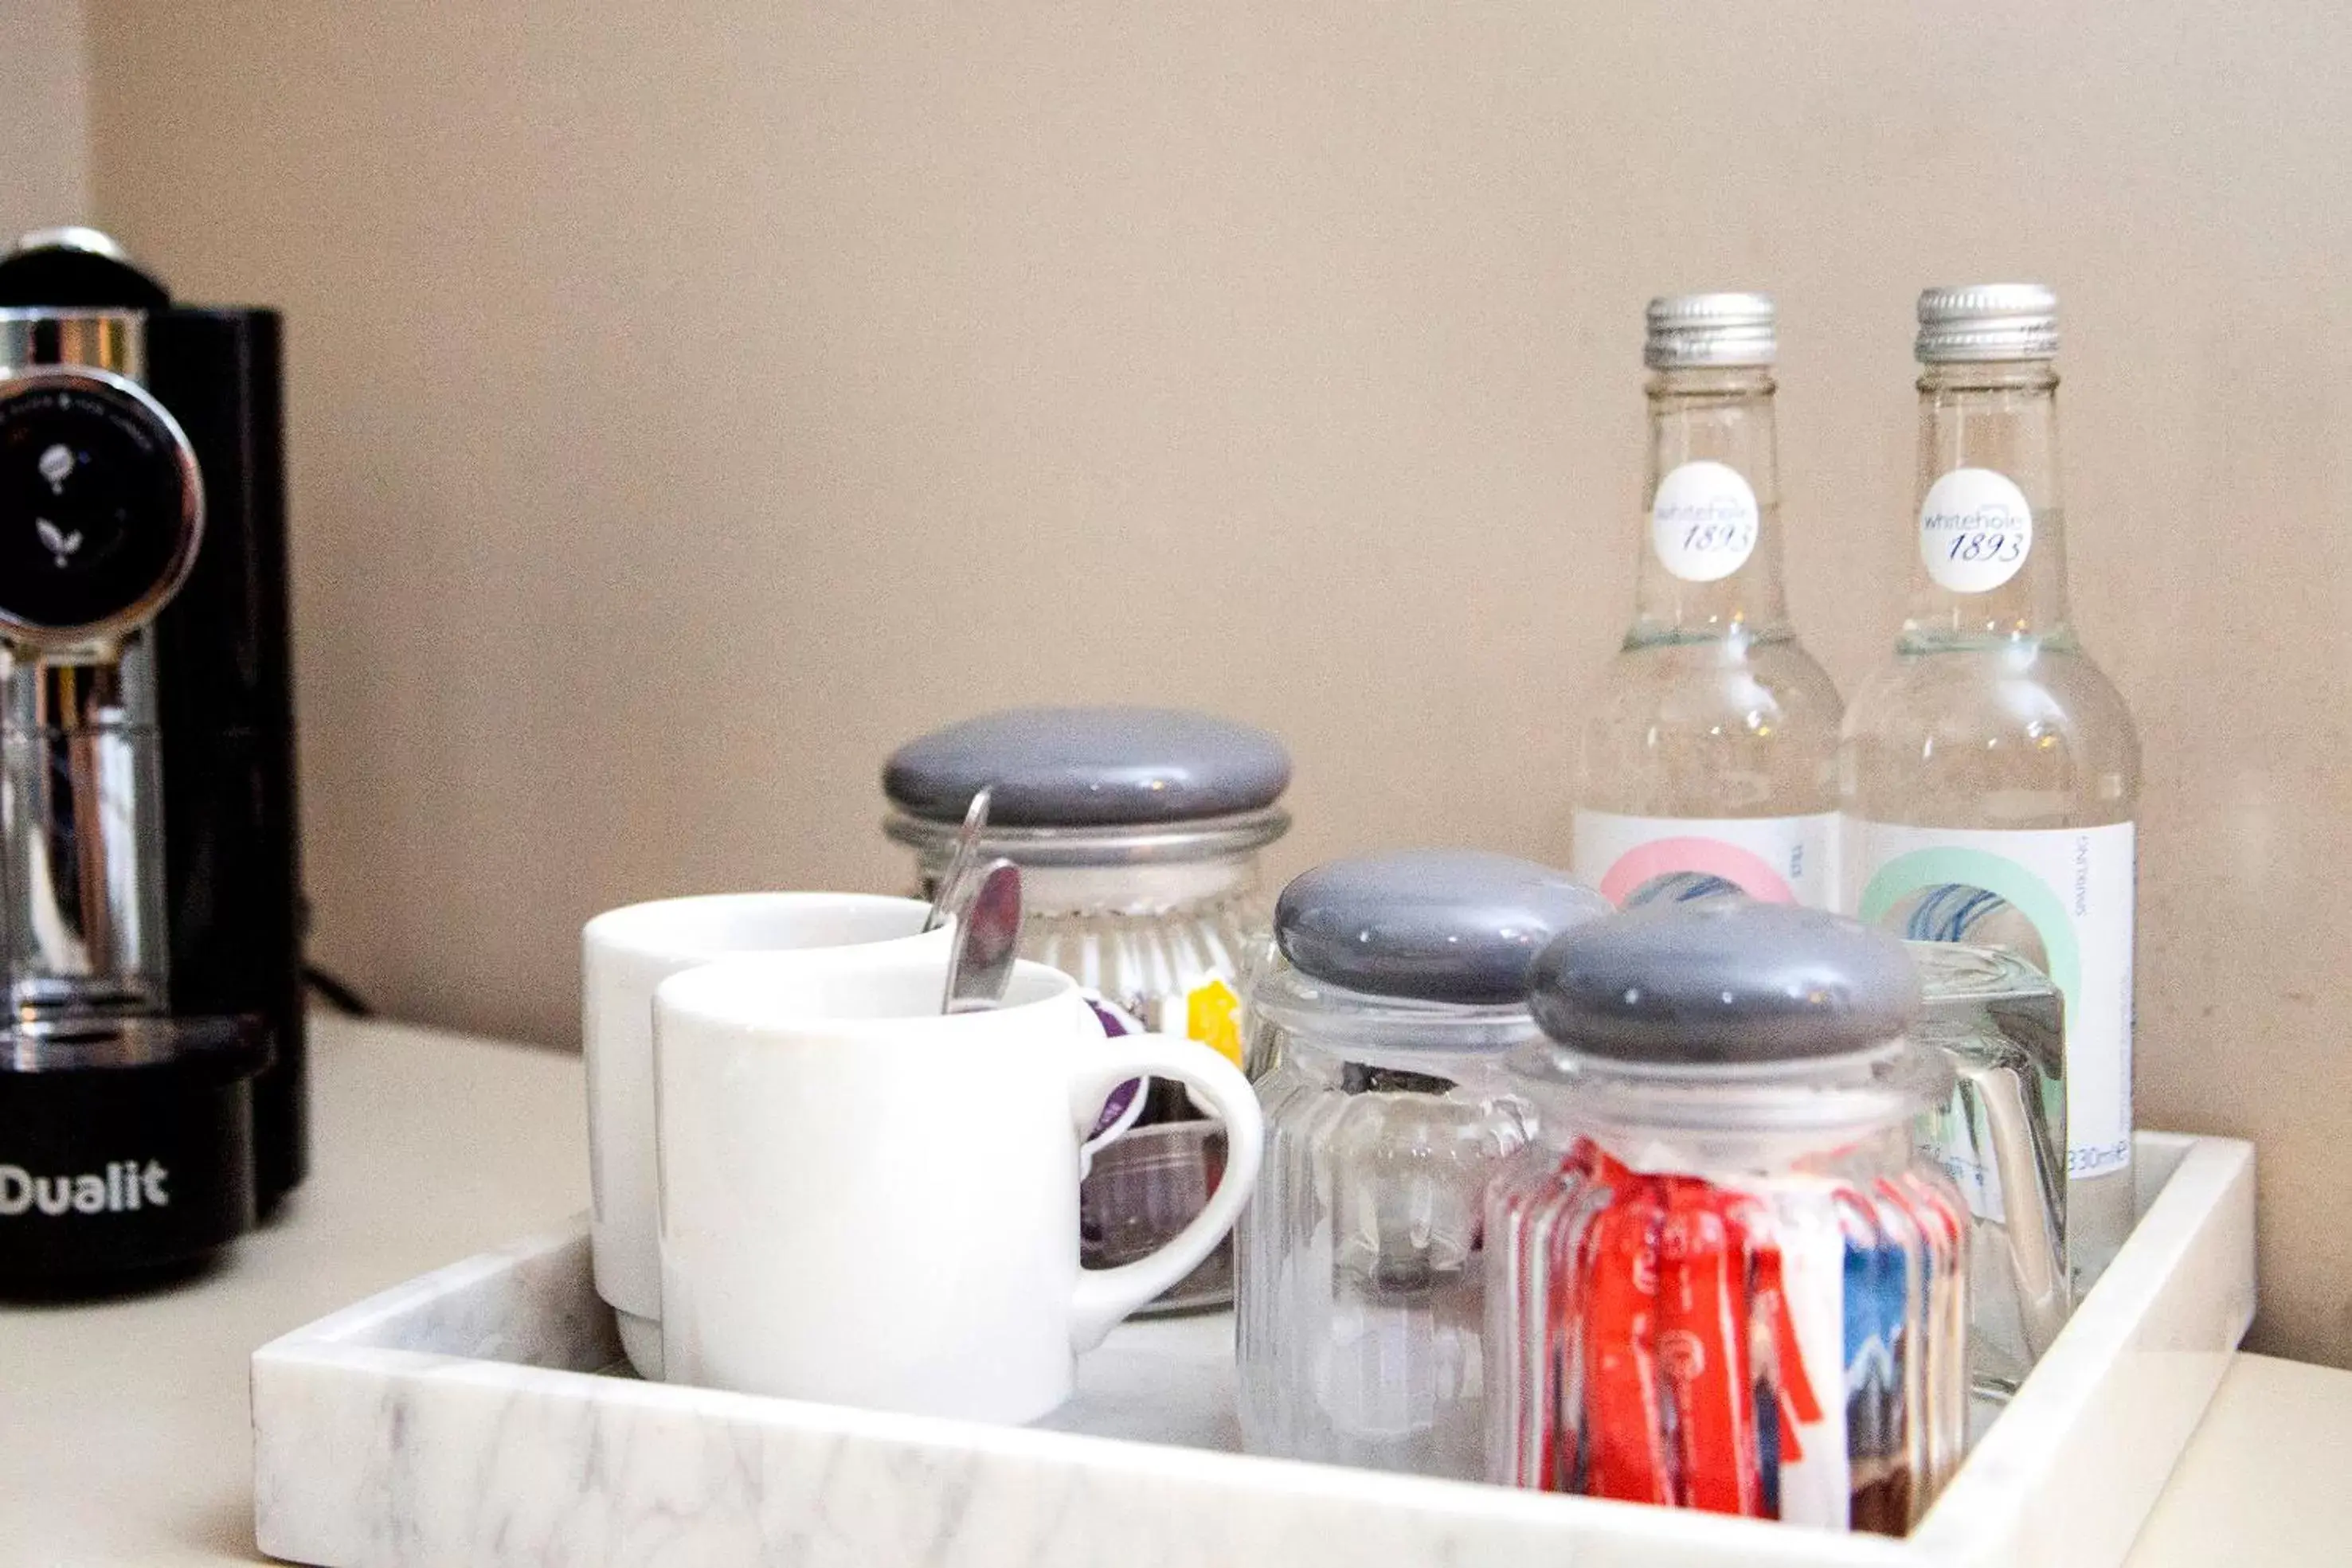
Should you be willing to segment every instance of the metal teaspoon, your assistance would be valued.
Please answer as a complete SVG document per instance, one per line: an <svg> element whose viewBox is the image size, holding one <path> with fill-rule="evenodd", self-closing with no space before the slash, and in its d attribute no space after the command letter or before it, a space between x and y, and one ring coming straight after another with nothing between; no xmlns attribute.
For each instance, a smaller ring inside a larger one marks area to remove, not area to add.
<svg viewBox="0 0 2352 1568"><path fill-rule="evenodd" d="M979 840L986 825L991 798L991 788L983 787L975 792L969 802L950 862L936 884L934 902L921 928L925 933L939 927L953 911L956 898L976 856Z"/></svg>
<svg viewBox="0 0 2352 1568"><path fill-rule="evenodd" d="M942 1010L948 1015L992 1009L1001 1002L1013 974L1022 918L1021 874L1012 861L1001 859L992 862L978 874L975 893L961 911L950 956Z"/></svg>

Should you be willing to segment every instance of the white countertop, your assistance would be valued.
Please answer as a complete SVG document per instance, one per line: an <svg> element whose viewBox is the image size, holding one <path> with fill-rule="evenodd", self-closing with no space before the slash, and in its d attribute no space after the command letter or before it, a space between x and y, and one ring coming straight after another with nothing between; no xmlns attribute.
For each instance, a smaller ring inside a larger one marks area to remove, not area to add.
<svg viewBox="0 0 2352 1568"><path fill-rule="evenodd" d="M214 1275L164 1293L70 1307L0 1305L0 1564L253 1563L246 1358L261 1343L394 1282L558 1221L586 1206L583 1100L579 1058L401 1027L314 1020L315 1165L310 1179L268 1229L244 1241ZM2130 1558L2133 1567L2335 1560L2352 1540L2352 1490L2342 1483L2343 1456L2352 1452L2352 1374L2241 1354Z"/></svg>

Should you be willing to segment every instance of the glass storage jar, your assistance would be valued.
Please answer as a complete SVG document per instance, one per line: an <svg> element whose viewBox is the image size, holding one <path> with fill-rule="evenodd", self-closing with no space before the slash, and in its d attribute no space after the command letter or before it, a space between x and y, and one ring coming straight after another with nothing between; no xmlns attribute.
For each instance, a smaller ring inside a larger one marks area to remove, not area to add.
<svg viewBox="0 0 2352 1568"><path fill-rule="evenodd" d="M1941 1054L1956 1074L1955 1092L1921 1119L1918 1147L1950 1176L1969 1212L1970 1225L1971 1378L1976 1394L2000 1403L2011 1396L2067 1322L2073 1304L2065 1225L2063 997L2046 976L2007 950L1947 943L1910 943L1922 982L1924 1006L1910 1038Z"/></svg>
<svg viewBox="0 0 2352 1568"><path fill-rule="evenodd" d="M1557 871L1497 855L1427 851L1335 862L1305 873L1285 888L1275 915L1279 959L1255 977L1245 1005L1254 1053L1270 1064L1257 1082L1268 1143L1255 1193L1236 1230L1238 1407L1245 1447L1257 1453L1468 1479L1484 1475L1482 1192L1499 1162L1526 1141L1527 1108L1507 1083L1504 1058L1538 1036L1524 1002L1526 967L1549 936L1608 911L1607 901Z"/></svg>
<svg viewBox="0 0 2352 1568"><path fill-rule="evenodd" d="M980 856L1010 858L1022 867L1024 913L1019 955L1055 967L1148 1028L1192 1037L1242 1062L1239 997L1245 969L1267 944L1268 911L1259 885L1259 852L1289 827L1276 802L1289 778L1289 757L1276 738L1251 727L1183 711L1120 706L1011 709L951 725L900 747L885 768L887 836L915 850L920 896L931 897L953 852L958 827L975 792L991 792ZM1080 1195L1081 1259L1087 1268L1111 1268L1155 1251L1205 1205L1223 1172L1224 1136L1177 1083L1152 1082L1133 1128L1096 1152ZM1154 1305L1162 1310L1221 1305L1232 1299L1231 1247L1224 1245Z"/></svg>
<svg viewBox="0 0 2352 1568"><path fill-rule="evenodd" d="M1948 1069L1904 1038L1920 1003L1916 969L1898 940L1815 910L1725 900L1648 907L1585 925L1546 948L1530 973L1530 1009L1549 1040L1514 1056L1515 1077L1535 1106L1540 1133L1489 1188L1489 1464L1493 1479L1537 1488L1896 1534L1916 1521L1961 1458L1967 1429L1967 1233L1960 1199L1938 1167L1913 1153L1913 1120L1952 1091Z"/></svg>

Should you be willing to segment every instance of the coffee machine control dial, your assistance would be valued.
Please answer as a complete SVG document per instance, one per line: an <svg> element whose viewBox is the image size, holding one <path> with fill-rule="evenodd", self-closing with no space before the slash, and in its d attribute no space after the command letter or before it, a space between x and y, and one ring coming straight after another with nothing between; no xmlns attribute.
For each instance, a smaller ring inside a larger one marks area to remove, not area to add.
<svg viewBox="0 0 2352 1568"><path fill-rule="evenodd" d="M0 639L37 647L97 642L142 625L171 598L194 565L203 533L203 490L194 454L173 417L143 387L107 371L83 368L32 370L0 381Z"/></svg>

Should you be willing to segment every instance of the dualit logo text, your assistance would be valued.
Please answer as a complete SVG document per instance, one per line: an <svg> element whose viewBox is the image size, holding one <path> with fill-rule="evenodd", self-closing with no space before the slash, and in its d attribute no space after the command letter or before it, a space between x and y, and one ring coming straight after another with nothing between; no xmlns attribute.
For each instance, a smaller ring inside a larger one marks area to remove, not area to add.
<svg viewBox="0 0 2352 1568"><path fill-rule="evenodd" d="M126 1212L169 1206L169 1169L157 1161L110 1161L102 1172L39 1176L14 1164L0 1164L0 1218L16 1218L34 1212L48 1216Z"/></svg>

